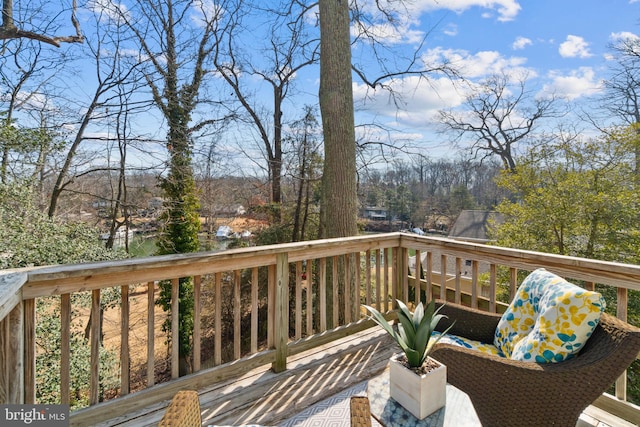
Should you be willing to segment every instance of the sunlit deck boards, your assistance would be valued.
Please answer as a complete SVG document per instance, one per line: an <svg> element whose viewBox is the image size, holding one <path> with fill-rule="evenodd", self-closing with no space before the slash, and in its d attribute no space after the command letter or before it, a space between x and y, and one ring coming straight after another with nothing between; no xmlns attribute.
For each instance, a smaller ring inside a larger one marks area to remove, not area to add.
<svg viewBox="0 0 640 427"><path fill-rule="evenodd" d="M249 372L237 379L220 383L199 391L204 426L212 424L225 425L238 425L255 423L265 425L275 425L317 402L329 396L374 376L384 370L392 353L397 350L385 333L379 328L372 328L335 342L289 358L288 369L280 374L273 373L268 366ZM154 426L158 423L168 402L127 414L126 419L112 420L99 425L129 427Z"/></svg>

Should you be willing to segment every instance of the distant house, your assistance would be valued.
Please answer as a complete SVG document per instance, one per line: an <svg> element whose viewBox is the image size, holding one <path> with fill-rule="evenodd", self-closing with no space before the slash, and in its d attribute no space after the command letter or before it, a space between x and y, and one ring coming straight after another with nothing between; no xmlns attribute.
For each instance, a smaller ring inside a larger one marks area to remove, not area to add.
<svg viewBox="0 0 640 427"><path fill-rule="evenodd" d="M362 217L367 219L374 220L387 220L387 209L383 207L374 207L370 206L368 207L364 207L362 211Z"/></svg>
<svg viewBox="0 0 640 427"><path fill-rule="evenodd" d="M490 222L494 222L498 224L502 223L504 219L503 215L495 211L475 210L463 210L458 217L451 228L448 237L453 239L471 242L484 243L490 241L488 234L488 229Z"/></svg>
<svg viewBox="0 0 640 427"><path fill-rule="evenodd" d="M233 218L231 217L241 216L246 214L246 209L243 205L239 204L234 204L230 205L213 206L213 211L214 215L220 217L228 217Z"/></svg>

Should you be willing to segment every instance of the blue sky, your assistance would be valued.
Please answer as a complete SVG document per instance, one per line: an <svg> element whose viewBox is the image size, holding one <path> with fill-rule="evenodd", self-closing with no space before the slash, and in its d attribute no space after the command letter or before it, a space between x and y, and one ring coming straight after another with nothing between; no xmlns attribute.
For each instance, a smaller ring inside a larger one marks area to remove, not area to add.
<svg viewBox="0 0 640 427"><path fill-rule="evenodd" d="M408 13L400 16L398 33L383 26L372 28L393 50L387 58L390 63L414 51L419 40L429 33L422 51L424 60L435 62L447 59L472 82L478 82L492 74L501 72L527 74L527 89L537 96L550 92L563 97L575 108L586 108L602 92L602 80L607 78L611 63L609 45L622 35L631 36L640 35L640 0L410 0ZM371 127L366 135L360 134L362 138L409 145L432 157L450 156L454 153L445 136L437 132L438 126L434 119L440 109L461 107L466 92L459 86L454 86L448 78L434 73L428 82L414 78L399 78L390 83L396 93L402 95L399 110L386 91L373 92L354 77L354 93L357 111L357 123L369 123L374 119L388 128L383 132ZM302 106L317 103L319 67L309 67L297 76L297 96L288 100L284 106L289 121L299 119ZM229 130L220 150L246 160L247 146L251 144L251 132ZM353 62L364 64L373 76L377 66L371 58L371 51L356 44L353 49ZM270 86L255 89L265 95L262 104L268 109L272 104ZM373 7L373 0L358 0L362 7ZM151 129L158 130L157 117L146 117L153 123ZM309 25L315 25L316 9L310 13ZM259 58L259 43L252 42L247 45L254 47ZM254 156L261 158L259 149ZM159 138L165 137L161 128Z"/></svg>
<svg viewBox="0 0 640 427"><path fill-rule="evenodd" d="M640 0L532 0L528 1L506 0L417 0L412 3L410 14L402 34L387 35L398 47L398 52L415 45L412 41L423 32L429 32L425 54L433 60L446 58L461 69L465 75L473 81L478 81L492 73L518 71L527 75L527 88L538 96L552 92L570 102L574 107L586 105L602 92L602 80L607 78L611 62L609 45L621 36L632 37L640 33ZM356 104L361 110L360 117L364 117L365 110L379 118L386 117L388 125L409 132L417 145L429 146L443 136L434 134L430 119L439 109L460 106L465 93L455 89L446 78L435 76L429 84L410 79L397 82L395 88L404 94L404 108L399 112L384 93ZM363 99L366 92L370 97L372 92L355 81L354 90L357 101ZM358 61L358 48L354 48L354 58Z"/></svg>

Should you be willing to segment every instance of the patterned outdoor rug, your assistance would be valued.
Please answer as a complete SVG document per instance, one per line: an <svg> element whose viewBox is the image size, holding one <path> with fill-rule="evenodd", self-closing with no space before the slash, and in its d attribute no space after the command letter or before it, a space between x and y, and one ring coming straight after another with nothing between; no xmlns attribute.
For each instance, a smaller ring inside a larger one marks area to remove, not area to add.
<svg viewBox="0 0 640 427"><path fill-rule="evenodd" d="M331 397L319 402L278 425L281 427L350 427L350 396L361 395L365 396L367 391L367 380ZM381 426L374 420L372 420L372 427Z"/></svg>

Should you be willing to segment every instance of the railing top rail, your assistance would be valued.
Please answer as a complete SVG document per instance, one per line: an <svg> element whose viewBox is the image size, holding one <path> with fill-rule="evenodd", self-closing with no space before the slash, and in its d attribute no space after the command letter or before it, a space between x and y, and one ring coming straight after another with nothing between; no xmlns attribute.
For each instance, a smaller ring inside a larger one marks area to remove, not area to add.
<svg viewBox="0 0 640 427"><path fill-rule="evenodd" d="M95 289L108 286L131 284L177 277L182 277L263 266L275 264L277 254L287 253L289 262L293 262L371 249L399 246L401 233L382 234L329 239L234 249L223 251L168 255L68 265L40 267L27 270L28 280L23 289L23 299Z"/></svg>
<svg viewBox="0 0 640 427"><path fill-rule="evenodd" d="M3 272L3 277L9 274L22 274L17 288L0 287L0 308L6 311L22 290L23 299L95 289L108 286L129 284L263 266L275 264L277 254L287 253L289 262L301 261L353 252L401 246L414 249L438 251L447 255L506 265L517 268L531 270L542 266L566 277L632 289L640 290L640 266L535 252L461 241L441 237L421 236L397 232L392 233L369 235L235 249L215 252L205 252L157 256L80 264L41 267Z"/></svg>
<svg viewBox="0 0 640 427"><path fill-rule="evenodd" d="M26 272L0 271L0 320L4 319L22 299L21 292L22 286L27 282L28 276Z"/></svg>
<svg viewBox="0 0 640 427"><path fill-rule="evenodd" d="M545 253L454 240L446 238L416 236L409 234L402 234L400 246L409 248L425 250L436 250L442 253L463 258L467 255L469 259L505 265L512 267L529 270L543 267L565 277L631 289L640 290L640 265L627 264L576 257Z"/></svg>

